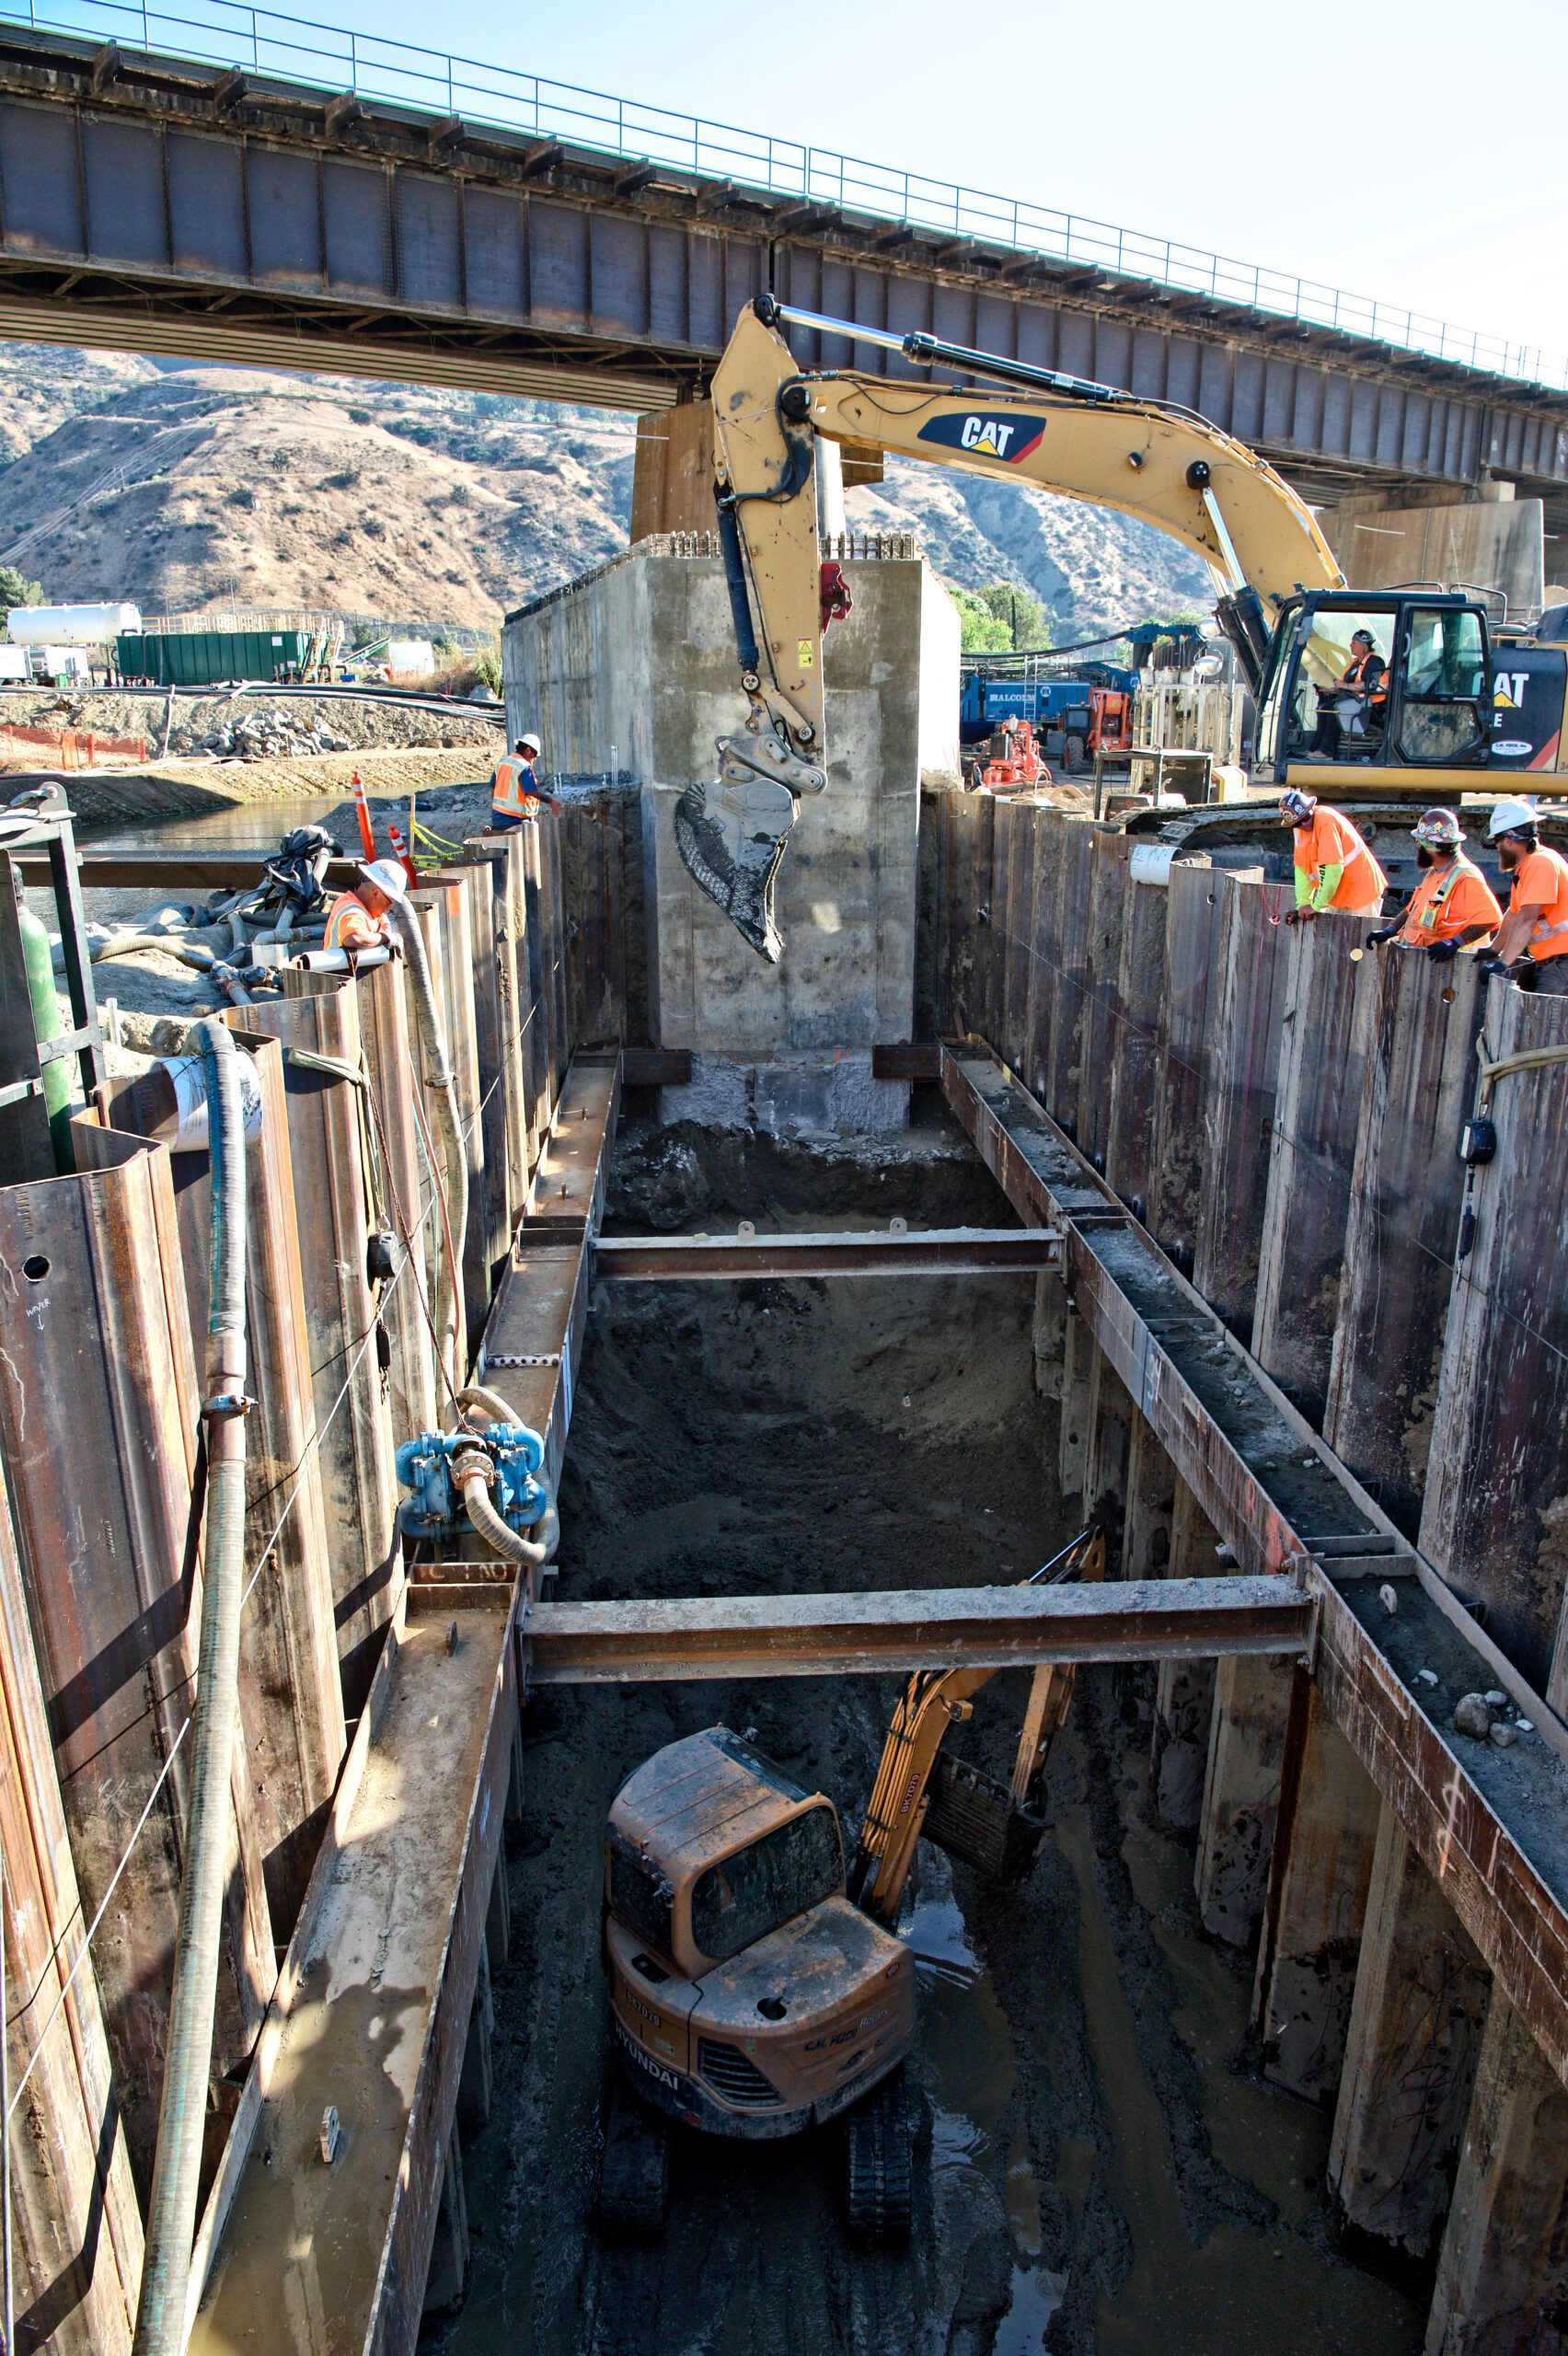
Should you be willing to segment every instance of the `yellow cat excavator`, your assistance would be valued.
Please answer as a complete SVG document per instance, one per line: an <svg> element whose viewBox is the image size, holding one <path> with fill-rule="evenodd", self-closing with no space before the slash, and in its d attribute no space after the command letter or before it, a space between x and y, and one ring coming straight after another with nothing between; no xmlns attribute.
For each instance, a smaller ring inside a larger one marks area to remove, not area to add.
<svg viewBox="0 0 1568 2356"><path fill-rule="evenodd" d="M613 1802L605 1842L604 1950L616 2062L596 2205L608 2232L649 2235L662 2228L666 2191L665 2122L672 2119L710 2134L748 2140L778 2139L844 2116L847 2222L854 2238L886 2243L907 2237L911 2199L909 2131L901 2069L915 2037L915 1962L897 1928L920 1833L985 1871L1010 1876L1031 1861L1043 1829L1039 1796L1051 1739L1066 1716L1076 1672L1053 1665L1035 1671L1009 1783L941 1753L945 1734L972 1715L974 1695L997 1673L985 1667L916 1673L896 1707L848 1870L836 1808L825 1794L809 1792L727 1727L717 1727L667 1746L632 1773ZM1040 1569L1029 1584L1103 1577L1105 1540L1091 1528Z"/></svg>
<svg viewBox="0 0 1568 2356"><path fill-rule="evenodd" d="M1424 586L1367 593L1350 591L1309 508L1262 457L1193 411L917 333L903 336L787 306L765 295L744 310L712 380L718 520L748 718L743 732L719 740L719 780L689 789L676 807L675 836L687 869L763 957L776 963L784 947L773 916L772 885L801 800L827 786L823 636L847 599L836 566L821 561L814 473L819 439L1036 485L1142 519L1170 534L1207 563L1218 592L1216 612L1259 701L1252 780L1355 803L1410 797L1438 803L1526 770L1551 790L1562 769L1568 645L1512 634L1496 639L1479 598ZM799 366L779 329L789 323L1003 387L981 391ZM1364 629L1386 675L1375 699L1340 693Z"/></svg>

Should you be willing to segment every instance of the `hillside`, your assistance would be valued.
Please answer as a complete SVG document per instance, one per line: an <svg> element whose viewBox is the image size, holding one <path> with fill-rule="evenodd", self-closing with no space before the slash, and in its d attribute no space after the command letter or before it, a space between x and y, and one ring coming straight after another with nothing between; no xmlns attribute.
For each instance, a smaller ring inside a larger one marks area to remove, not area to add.
<svg viewBox="0 0 1568 2356"><path fill-rule="evenodd" d="M507 607L559 584L625 546L630 507L634 422L619 414L410 386L167 364L128 356L0 344L0 557L40 580L51 601L129 598L152 614L223 605L323 606L394 617L492 626ZM851 492L847 510L855 529L917 530L941 575L961 587L1014 579L1042 597L1060 641L1141 615L1208 606L1207 576L1182 549L1146 526L1020 486L957 479L898 462L882 487Z"/></svg>

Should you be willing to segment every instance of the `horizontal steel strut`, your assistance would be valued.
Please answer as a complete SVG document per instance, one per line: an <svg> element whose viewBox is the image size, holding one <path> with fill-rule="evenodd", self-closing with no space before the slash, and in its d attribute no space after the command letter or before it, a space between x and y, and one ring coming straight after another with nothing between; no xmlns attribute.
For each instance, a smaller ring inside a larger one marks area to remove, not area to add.
<svg viewBox="0 0 1568 2356"><path fill-rule="evenodd" d="M1060 1272L1062 1237L1055 1229L964 1229L916 1231L848 1231L679 1237L597 1238L594 1248L596 1276L620 1280L673 1281L840 1276Z"/></svg>
<svg viewBox="0 0 1568 2356"><path fill-rule="evenodd" d="M1243 1577L1107 1583L1091 1588L1016 1586L536 1606L524 1621L533 1684L658 1681L690 1678L870 1674L965 1664L985 1667L1218 1656L1232 1653L1304 1653L1312 1634L1313 1605L1294 1577Z"/></svg>

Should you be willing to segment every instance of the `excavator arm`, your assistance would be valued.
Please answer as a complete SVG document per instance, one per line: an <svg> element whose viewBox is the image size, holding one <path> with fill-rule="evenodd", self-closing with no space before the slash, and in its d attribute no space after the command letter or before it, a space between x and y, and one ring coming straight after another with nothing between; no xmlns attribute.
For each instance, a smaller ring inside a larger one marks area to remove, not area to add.
<svg viewBox="0 0 1568 2356"><path fill-rule="evenodd" d="M1343 575L1308 506L1261 457L1192 411L918 336L889 335L791 309L763 296L742 314L711 383L719 522L748 715L744 735L720 740L720 803L728 791L740 825L724 836L708 788L694 788L676 829L688 867L764 955L775 962L783 948L771 915L771 886L801 793L820 791L826 781L823 591L814 474L818 438L872 447L972 473L1027 481L1153 523L1205 560L1216 584L1221 619L1255 677L1284 600L1299 590L1343 587ZM958 391L838 371L802 372L778 329L787 320L900 350L919 362L1009 380L1004 390ZM737 842L745 883L734 890ZM708 822L705 840L694 836L693 820Z"/></svg>
<svg viewBox="0 0 1568 2356"><path fill-rule="evenodd" d="M917 1673L910 1679L891 1722L864 1819L849 1883L850 1893L866 1911L891 1927L895 1924L919 1837L930 1807L930 1788L946 1733L972 1715L973 1698L997 1672L992 1668L967 1668ZM1071 1666L1045 1665L1034 1671L1008 1793L997 1796L1012 1811L1027 1807L1043 1773L1051 1739L1066 1720L1077 1673ZM1101 1530L1091 1527L1035 1576L1100 1580L1104 1575L1105 1543Z"/></svg>

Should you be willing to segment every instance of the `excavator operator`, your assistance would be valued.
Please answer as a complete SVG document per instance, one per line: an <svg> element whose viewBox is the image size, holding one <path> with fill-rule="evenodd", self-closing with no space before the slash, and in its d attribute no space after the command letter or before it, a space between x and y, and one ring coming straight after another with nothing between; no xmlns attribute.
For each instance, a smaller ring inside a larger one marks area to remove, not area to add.
<svg viewBox="0 0 1568 2356"><path fill-rule="evenodd" d="M1314 796L1291 788L1280 799L1280 822L1293 829L1296 906L1282 918L1288 926L1309 920L1327 911L1375 918L1380 912L1388 880L1355 826L1341 813L1319 803Z"/></svg>
<svg viewBox="0 0 1568 2356"><path fill-rule="evenodd" d="M1310 749L1332 759L1340 757L1348 739L1352 753L1362 751L1369 733L1381 732L1388 694L1388 672L1370 631L1363 627L1352 635L1350 661L1336 681L1318 689L1319 714Z"/></svg>

